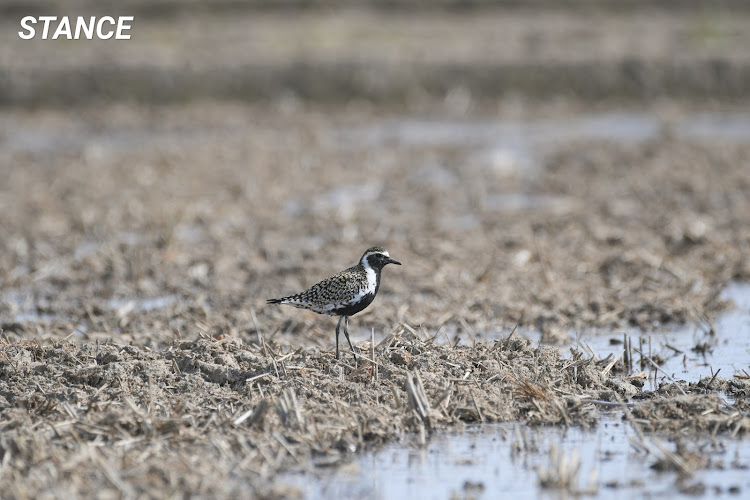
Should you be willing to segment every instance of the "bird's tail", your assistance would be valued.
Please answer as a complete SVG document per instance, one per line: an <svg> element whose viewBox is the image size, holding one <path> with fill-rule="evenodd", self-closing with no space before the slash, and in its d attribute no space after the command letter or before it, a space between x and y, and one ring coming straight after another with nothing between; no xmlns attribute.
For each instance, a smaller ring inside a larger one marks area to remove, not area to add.
<svg viewBox="0 0 750 500"><path fill-rule="evenodd" d="M286 298L275 298L271 299L267 299L267 303L270 304L278 304L282 303L285 299Z"/></svg>

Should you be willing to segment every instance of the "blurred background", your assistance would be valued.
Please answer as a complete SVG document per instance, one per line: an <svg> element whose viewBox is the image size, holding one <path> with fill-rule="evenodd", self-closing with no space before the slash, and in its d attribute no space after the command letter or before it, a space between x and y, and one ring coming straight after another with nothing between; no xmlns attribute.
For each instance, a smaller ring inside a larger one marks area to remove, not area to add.
<svg viewBox="0 0 750 500"><path fill-rule="evenodd" d="M655 328L665 323L703 320L720 307L719 290L730 279L748 279L748 191L750 55L750 3L739 0L708 2L639 1L311 1L23 1L0 0L0 322L6 338L36 337L132 340L160 345L182 337L235 335L253 340L259 331L274 339L331 347L333 321L310 313L265 306L265 299L299 290L356 262L366 247L381 243L405 266L386 270L378 302L351 325L357 338L368 338L371 327L381 336L405 323L430 334L481 336L521 326L553 342L583 328ZM27 15L134 16L130 40L20 40L20 19Z"/></svg>
<svg viewBox="0 0 750 500"><path fill-rule="evenodd" d="M447 99L454 107L470 106L473 102L516 94L528 97L575 97L588 100L645 99L668 96L695 99L743 99L749 83L747 18L750 8L743 0L700 2L593 0L467 1L296 1L172 0L107 2L68 0L64 2L3 0L0 5L4 43L0 54L3 70L0 97L5 105L74 105L99 100L162 104L204 99L257 101L294 98L335 103L363 100L371 103L413 106ZM134 15L131 41L43 40L21 41L17 35L20 19L24 16Z"/></svg>

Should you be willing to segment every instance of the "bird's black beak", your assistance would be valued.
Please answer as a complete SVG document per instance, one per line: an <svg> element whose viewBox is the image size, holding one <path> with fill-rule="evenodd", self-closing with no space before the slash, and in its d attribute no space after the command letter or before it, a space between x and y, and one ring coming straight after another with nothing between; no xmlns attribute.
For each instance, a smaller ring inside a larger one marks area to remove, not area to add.
<svg viewBox="0 0 750 500"><path fill-rule="evenodd" d="M389 257L386 262L388 264L392 264L401 265L401 262L398 261Z"/></svg>

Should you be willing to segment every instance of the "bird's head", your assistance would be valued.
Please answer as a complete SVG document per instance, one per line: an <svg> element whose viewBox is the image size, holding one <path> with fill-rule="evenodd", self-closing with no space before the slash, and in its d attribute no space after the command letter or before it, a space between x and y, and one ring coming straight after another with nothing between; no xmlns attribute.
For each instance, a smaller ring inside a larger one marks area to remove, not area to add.
<svg viewBox="0 0 750 500"><path fill-rule="evenodd" d="M392 259L387 251L382 247L375 246L377 247L372 247L365 251L361 259L361 263L363 266L378 270L382 269L386 264L391 264L402 265L399 261Z"/></svg>

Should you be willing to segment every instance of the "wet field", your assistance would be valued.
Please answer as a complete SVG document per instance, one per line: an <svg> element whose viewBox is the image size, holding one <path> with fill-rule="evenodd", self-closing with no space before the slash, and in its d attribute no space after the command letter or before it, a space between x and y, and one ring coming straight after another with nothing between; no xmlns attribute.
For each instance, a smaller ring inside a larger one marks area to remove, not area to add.
<svg viewBox="0 0 750 500"><path fill-rule="evenodd" d="M746 491L748 347L747 284L747 114L683 111L666 119L648 110L539 116L533 109L513 120L502 117L409 116L337 109L282 111L254 106L200 105L151 111L117 107L80 112L6 113L3 155L24 170L11 170L2 198L4 227L2 336L4 490L22 498L54 490L85 495L102 488L114 495L176 490L223 496L250 489L260 496L360 494L379 499L418 491L431 498L476 497L496 489L534 495L541 491L636 495ZM359 352L370 359L372 334L376 364L332 360L334 320L307 312L266 306L265 299L303 287L357 259L363 245L382 243L405 265L385 271L377 303L350 323ZM566 469L574 453L581 457L581 471ZM50 476L48 466L63 459L70 464ZM425 477L441 476L425 491ZM553 442L562 455L549 456Z"/></svg>
<svg viewBox="0 0 750 500"><path fill-rule="evenodd" d="M501 495L535 498L560 498L560 488L548 488L542 478L564 479L563 494L593 498L688 498L743 494L749 488L750 443L746 440L706 433L679 437L680 446L693 458L701 460L698 467L689 474L664 473L663 434L655 433L645 437L626 419L626 412L615 404L600 416L593 429L565 426L525 427L515 423L467 425L460 431L437 434L426 447L411 439L365 454L343 467L310 469L285 475L285 479L309 498L344 497L389 498L477 498ZM645 336L648 353L664 356L658 370L635 355L645 375L643 390L654 391L670 379L694 383L704 378L726 373L747 376L750 330L750 289L747 285L729 284L722 297L736 306L721 315L715 325L716 335L708 337L694 327L665 329ZM592 332L588 335L577 334L567 342L572 347L603 359L619 355L623 341L611 332ZM531 331L528 337L537 338ZM625 335L639 335L632 331Z"/></svg>
<svg viewBox="0 0 750 500"><path fill-rule="evenodd" d="M11 498L86 496L108 497L407 498L561 497L582 495L597 498L743 496L750 490L750 289L750 109L745 102L744 11L596 12L598 24L580 18L580 11L548 8L409 14L416 25L379 10L345 11L340 18L316 8L296 18L283 12L211 13L202 24L190 3L190 15L146 17L132 45L3 45L0 57L14 72L0 83L0 424L0 496ZM333 358L335 318L266 304L266 299L292 293L353 264L371 245L382 245L404 265L387 267L375 304L349 321L360 363ZM200 30L178 37L184 26L200 26Z"/></svg>

